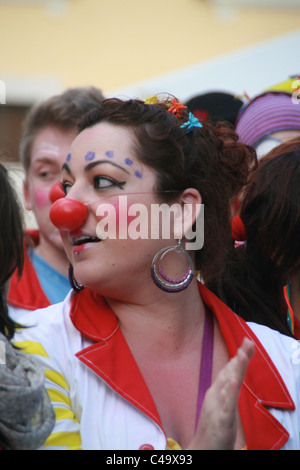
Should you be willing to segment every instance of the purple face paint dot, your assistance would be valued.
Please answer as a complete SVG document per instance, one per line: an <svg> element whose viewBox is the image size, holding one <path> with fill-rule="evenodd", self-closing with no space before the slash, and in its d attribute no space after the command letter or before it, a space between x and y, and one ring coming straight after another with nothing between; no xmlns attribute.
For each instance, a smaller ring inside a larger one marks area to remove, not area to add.
<svg viewBox="0 0 300 470"><path fill-rule="evenodd" d="M133 165L133 161L129 158L126 158L125 160L125 164L129 166L132 166Z"/></svg>
<svg viewBox="0 0 300 470"><path fill-rule="evenodd" d="M135 172L135 176L139 178L142 178L142 176L141 172L140 172L136 170Z"/></svg>
<svg viewBox="0 0 300 470"><path fill-rule="evenodd" d="M105 152L105 155L110 158L113 158L114 156L114 152L111 150L109 150Z"/></svg>
<svg viewBox="0 0 300 470"><path fill-rule="evenodd" d="M85 156L85 160L88 161L92 161L95 157L95 152L89 151Z"/></svg>
<svg viewBox="0 0 300 470"><path fill-rule="evenodd" d="M71 159L71 153L69 153L66 158L66 160L68 163Z"/></svg>

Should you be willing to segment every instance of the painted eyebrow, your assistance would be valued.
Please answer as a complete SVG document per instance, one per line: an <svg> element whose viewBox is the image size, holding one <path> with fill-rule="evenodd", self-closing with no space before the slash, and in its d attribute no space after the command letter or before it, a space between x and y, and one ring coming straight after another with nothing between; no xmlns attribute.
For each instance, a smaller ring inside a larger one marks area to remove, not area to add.
<svg viewBox="0 0 300 470"><path fill-rule="evenodd" d="M71 171L69 165L66 163L65 162L62 166L62 170L66 170L70 175L71 173Z"/></svg>
<svg viewBox="0 0 300 470"><path fill-rule="evenodd" d="M116 167L120 169L128 174L130 173L126 170L126 169L119 165L113 162L111 162L107 160L100 160L98 161L90 162L84 169L85 172L87 172L91 170L94 167L99 164L106 163L104 164L109 164Z"/></svg>

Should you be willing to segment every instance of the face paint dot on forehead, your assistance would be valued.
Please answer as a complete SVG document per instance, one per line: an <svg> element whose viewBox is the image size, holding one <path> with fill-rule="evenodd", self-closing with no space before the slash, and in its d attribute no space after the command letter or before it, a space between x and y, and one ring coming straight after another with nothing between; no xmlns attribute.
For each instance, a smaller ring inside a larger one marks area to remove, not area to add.
<svg viewBox="0 0 300 470"><path fill-rule="evenodd" d="M68 163L71 159L71 153L69 153L66 158L66 160Z"/></svg>
<svg viewBox="0 0 300 470"><path fill-rule="evenodd" d="M96 154L94 153L96 152L90 151L85 155L85 160L88 161L92 161L95 157Z"/></svg>
<svg viewBox="0 0 300 470"><path fill-rule="evenodd" d="M129 166L132 166L133 165L133 161L129 158L126 158L125 160L125 164Z"/></svg>
<svg viewBox="0 0 300 470"><path fill-rule="evenodd" d="M105 152L105 155L109 158L113 158L114 156L114 152L111 150L109 150Z"/></svg>
<svg viewBox="0 0 300 470"><path fill-rule="evenodd" d="M140 171L136 170L135 172L135 176L139 178L142 178L142 173Z"/></svg>

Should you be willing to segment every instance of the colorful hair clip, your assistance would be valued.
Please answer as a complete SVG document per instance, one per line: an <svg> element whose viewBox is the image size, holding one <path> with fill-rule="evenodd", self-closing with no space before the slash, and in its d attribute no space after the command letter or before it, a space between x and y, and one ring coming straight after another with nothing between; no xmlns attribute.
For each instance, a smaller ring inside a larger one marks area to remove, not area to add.
<svg viewBox="0 0 300 470"><path fill-rule="evenodd" d="M157 97L158 96L153 95L155 96L152 96L148 97L145 101L145 103L150 105L153 104L157 104L159 101Z"/></svg>
<svg viewBox="0 0 300 470"><path fill-rule="evenodd" d="M180 126L180 128L186 128L186 132L188 133L195 127L201 128L203 127L202 125L196 117L190 112L189 115L189 120Z"/></svg>
<svg viewBox="0 0 300 470"><path fill-rule="evenodd" d="M168 111L175 115L179 118L181 117L181 113L183 109L187 109L187 106L185 106L177 100L174 97L172 100L172 106Z"/></svg>

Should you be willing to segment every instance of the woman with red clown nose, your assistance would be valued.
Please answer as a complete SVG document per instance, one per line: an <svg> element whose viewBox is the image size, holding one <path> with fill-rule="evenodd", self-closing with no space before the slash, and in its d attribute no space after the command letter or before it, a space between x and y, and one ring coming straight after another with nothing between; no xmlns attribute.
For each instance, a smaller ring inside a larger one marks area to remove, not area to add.
<svg viewBox="0 0 300 470"><path fill-rule="evenodd" d="M50 217L54 225L61 230L72 231L82 226L86 219L88 214L87 206L80 202L75 200L69 199L63 199L59 198L56 203L56 204L51 207L50 213Z"/></svg>
<svg viewBox="0 0 300 470"><path fill-rule="evenodd" d="M17 342L36 354L46 371L48 389L57 412L57 424L43 448L151 450L198 449L299 449L299 397L295 391L299 389L300 377L296 366L288 360L292 345L290 339L259 325L245 323L203 284L220 277L231 242L230 211L231 200L248 179L249 164L254 165L257 156L251 149L238 142L235 132L226 124L201 123L174 98L156 96L146 101L109 99L83 118L62 171L62 181L65 197L56 201L51 208L51 220L59 229L72 269L74 288L63 302L42 311L43 322L38 326L38 314L34 312L26 317L26 324L32 327L18 333ZM153 215L158 204L162 210L164 226L155 225ZM201 217L204 217L204 245L199 243ZM199 271L203 282L199 282L196 275ZM123 211L124 199L128 209ZM167 207L171 215L167 221ZM280 352L273 357L273 350Z"/></svg>

